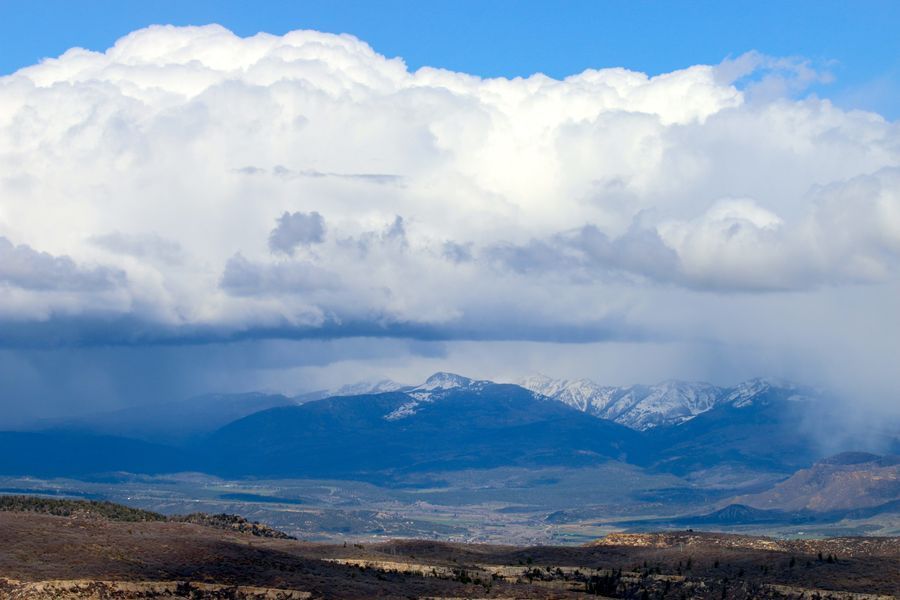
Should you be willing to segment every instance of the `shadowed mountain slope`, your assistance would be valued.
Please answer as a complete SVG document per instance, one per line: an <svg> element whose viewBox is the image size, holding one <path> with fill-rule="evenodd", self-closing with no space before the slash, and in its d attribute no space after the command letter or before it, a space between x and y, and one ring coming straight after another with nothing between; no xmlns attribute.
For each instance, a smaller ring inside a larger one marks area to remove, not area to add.
<svg viewBox="0 0 900 600"><path fill-rule="evenodd" d="M653 441L659 453L657 468L676 473L686 473L715 466L734 465L754 469L765 469L789 473L799 468L807 466L822 457L821 433L810 426L814 419L822 417L823 405L818 400L799 394L792 388L768 387L749 397L739 397L723 403L676 427L670 427L654 432Z"/></svg>
<svg viewBox="0 0 900 600"><path fill-rule="evenodd" d="M230 424L212 435L205 447L212 471L230 475L288 476L317 475L339 476L387 471L421 471L505 466L560 465L575 466L617 459L640 462L646 458L641 435L625 427L586 415L552 400L534 394L518 386L478 382L477 386L438 387L403 393L391 393L332 398L302 405L268 410Z"/></svg>

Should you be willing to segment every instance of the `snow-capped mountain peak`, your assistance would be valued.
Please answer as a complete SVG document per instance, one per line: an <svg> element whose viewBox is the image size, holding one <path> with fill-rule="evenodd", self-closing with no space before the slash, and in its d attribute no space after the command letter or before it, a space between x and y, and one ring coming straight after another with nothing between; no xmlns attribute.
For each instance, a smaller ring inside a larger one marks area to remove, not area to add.
<svg viewBox="0 0 900 600"><path fill-rule="evenodd" d="M411 400L385 416L385 420L397 420L414 415L422 404L431 403L443 397L449 392L461 389L478 390L493 382L482 380L476 380L456 374L445 372L437 372L427 378L423 384L404 390Z"/></svg>
<svg viewBox="0 0 900 600"><path fill-rule="evenodd" d="M568 381L564 379L554 379L543 374L537 373L523 378L516 382L520 386L533 391L541 391L544 395L551 396L564 388Z"/></svg>
<svg viewBox="0 0 900 600"><path fill-rule="evenodd" d="M722 388L707 383L667 380L655 385L637 385L621 387L601 386L589 380L558 380L542 375L534 375L520 381L519 385L562 402L577 409L601 418L608 419L638 430L647 430L655 427L675 425L686 422L718 405L727 403L737 408L751 405L758 397L765 396L771 389L792 389L789 384L761 379L750 380L732 388Z"/></svg>
<svg viewBox="0 0 900 600"><path fill-rule="evenodd" d="M615 388L601 386L587 379L570 380L560 379L553 379L544 375L539 374L527 377L516 383L520 386L539 394L563 402L584 412L591 412L591 407L602 404L609 400L609 392Z"/></svg>
<svg viewBox="0 0 900 600"><path fill-rule="evenodd" d="M756 378L743 382L731 389L722 402L732 405L737 408L742 408L752 405L755 399L769 391L773 386L769 380L761 378Z"/></svg>
<svg viewBox="0 0 900 600"><path fill-rule="evenodd" d="M519 380L518 385L529 390L537 397L549 398L596 417L613 421L633 429L644 431L658 427L675 426L686 422L720 405L741 409L778 400L804 399L816 395L812 391L784 381L759 378L749 380L731 387L719 387L708 383L667 380L654 385L604 386L587 379L555 379L542 374L535 374ZM415 415L423 405L433 403L461 390L478 392L493 383L486 380L478 380L448 372L436 372L418 386L405 386L389 379L346 385L330 394L340 396L379 393L395 391L405 393L410 399L383 417L391 421Z"/></svg>
<svg viewBox="0 0 900 600"><path fill-rule="evenodd" d="M418 391L423 391L439 389L444 389L463 388L471 386L474 382L472 379L460 375L447 372L437 372L426 379L424 383L413 388Z"/></svg>
<svg viewBox="0 0 900 600"><path fill-rule="evenodd" d="M773 394L783 400L796 401L801 401L824 395L824 391L798 385L785 380L770 378L754 378L739 384L730 389L728 394L723 402L728 403L737 408L742 408L750 406L760 401L767 402L771 401Z"/></svg>

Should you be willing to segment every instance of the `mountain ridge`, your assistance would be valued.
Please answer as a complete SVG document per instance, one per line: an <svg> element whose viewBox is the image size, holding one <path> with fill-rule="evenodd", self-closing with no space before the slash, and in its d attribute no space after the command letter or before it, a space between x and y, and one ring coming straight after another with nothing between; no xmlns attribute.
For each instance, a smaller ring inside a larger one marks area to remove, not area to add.
<svg viewBox="0 0 900 600"><path fill-rule="evenodd" d="M817 461L808 468L798 470L792 476L763 492L751 495L738 496L732 501L761 509L774 509L786 511L807 510L822 512L855 509L865 509L900 500L900 456L891 455L883 456L860 452L846 452Z"/></svg>
<svg viewBox="0 0 900 600"><path fill-rule="evenodd" d="M565 380L531 379L530 388L539 384L556 398L518 385L492 382L439 371L416 386L401 386L387 379L373 383L374 389L397 388L393 391L305 399L255 394L208 396L174 415L185 415L196 408L205 428L175 447L136 446L127 439L96 438L100 448L135 448L129 463L129 452L91 453L87 432L47 431L38 436L0 435L11 454L19 444L35 457L46 453L41 444L65 454L79 452L99 471L129 471L142 465L157 472L172 468L240 476L373 476L412 471L549 465L577 467L613 459L677 476L706 472L757 474L766 477L787 476L834 452L824 452L820 433L809 425L829 421L843 426L807 388L758 378L722 389L709 384L668 381L652 386L604 387L610 395L605 406L621 415L639 415L644 421L608 419L589 409L591 403L569 403L559 396L563 390L596 390L581 379L575 387ZM206 419L201 410L214 410L221 405L240 412L227 422L222 413ZM28 472L30 461L22 459L5 465L16 472ZM638 429L636 423L649 423L646 415L656 415L656 425ZM836 451L865 447L854 439ZM345 389L366 389L369 384L354 384Z"/></svg>
<svg viewBox="0 0 900 600"><path fill-rule="evenodd" d="M623 457L632 458L644 454L641 434L620 425L595 418L514 385L479 382L477 386L448 385L436 382L410 394L398 392L330 398L297 406L275 408L245 417L217 431L211 438L207 450L213 472L229 474L253 473L274 475L370 473L557 464L590 464Z"/></svg>
<svg viewBox="0 0 900 600"><path fill-rule="evenodd" d="M644 431L654 428L680 425L720 405L730 404L738 408L747 406L773 389L792 389L798 394L808 394L812 391L792 383L772 379L754 378L732 386L716 386L708 383L668 380L652 385L637 384L628 386L604 386L584 378L575 380L555 379L537 373L519 380L519 385L557 400L584 412L625 425L637 430Z"/></svg>

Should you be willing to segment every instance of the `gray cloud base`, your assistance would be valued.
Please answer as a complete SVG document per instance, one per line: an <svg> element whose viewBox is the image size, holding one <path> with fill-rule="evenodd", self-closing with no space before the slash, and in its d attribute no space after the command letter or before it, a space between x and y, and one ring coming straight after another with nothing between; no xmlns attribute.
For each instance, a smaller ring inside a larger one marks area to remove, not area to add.
<svg viewBox="0 0 900 600"><path fill-rule="evenodd" d="M325 223L323 217L316 211L308 213L297 212L293 213L286 212L279 218L276 228L270 233L268 242L271 252L293 255L295 248L302 245L307 246L322 243L325 233Z"/></svg>
<svg viewBox="0 0 900 600"><path fill-rule="evenodd" d="M24 244L15 246L6 237L0 237L0 283L25 290L39 292L79 292L88 293L107 290L126 284L126 275L122 271L101 266L93 267L78 266L69 256L54 256L45 252L39 252Z"/></svg>

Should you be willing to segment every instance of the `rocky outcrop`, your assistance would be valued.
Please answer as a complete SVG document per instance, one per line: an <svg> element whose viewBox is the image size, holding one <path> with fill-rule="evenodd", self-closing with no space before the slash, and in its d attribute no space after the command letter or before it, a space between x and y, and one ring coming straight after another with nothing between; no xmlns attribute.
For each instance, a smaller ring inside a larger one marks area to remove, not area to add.
<svg viewBox="0 0 900 600"><path fill-rule="evenodd" d="M234 531L260 537L282 539L296 539L296 538L262 523L250 521L238 515L226 514L193 513L188 515L181 515L169 518L172 521L197 524L209 527Z"/></svg>

